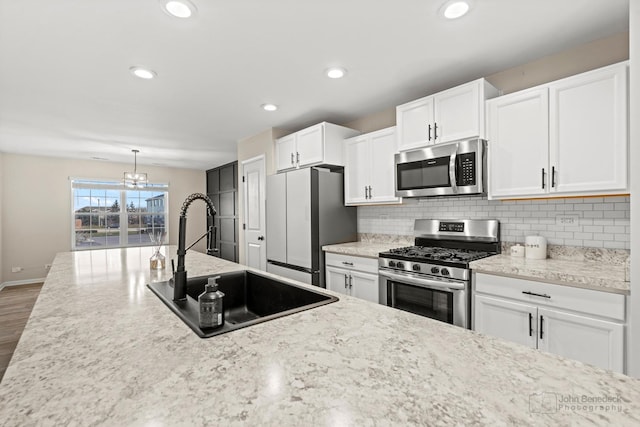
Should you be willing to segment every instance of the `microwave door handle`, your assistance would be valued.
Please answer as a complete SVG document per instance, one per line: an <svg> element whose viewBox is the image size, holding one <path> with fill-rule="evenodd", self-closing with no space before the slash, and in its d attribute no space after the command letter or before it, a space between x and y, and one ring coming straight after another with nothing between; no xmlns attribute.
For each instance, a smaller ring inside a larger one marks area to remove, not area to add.
<svg viewBox="0 0 640 427"><path fill-rule="evenodd" d="M456 166L457 154L459 146L459 143L455 145L454 150L450 156L449 170L449 174L451 186L453 193L458 193L456 178Z"/></svg>

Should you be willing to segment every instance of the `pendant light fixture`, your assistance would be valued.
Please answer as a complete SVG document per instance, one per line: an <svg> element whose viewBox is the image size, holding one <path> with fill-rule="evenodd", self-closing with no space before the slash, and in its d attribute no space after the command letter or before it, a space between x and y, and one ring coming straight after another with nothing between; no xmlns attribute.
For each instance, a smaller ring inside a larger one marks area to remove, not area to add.
<svg viewBox="0 0 640 427"><path fill-rule="evenodd" d="M133 173L129 172L124 172L123 182L126 187L133 188L144 188L148 181L146 173L137 173L137 154L140 150L133 149L132 151L134 154L134 169Z"/></svg>

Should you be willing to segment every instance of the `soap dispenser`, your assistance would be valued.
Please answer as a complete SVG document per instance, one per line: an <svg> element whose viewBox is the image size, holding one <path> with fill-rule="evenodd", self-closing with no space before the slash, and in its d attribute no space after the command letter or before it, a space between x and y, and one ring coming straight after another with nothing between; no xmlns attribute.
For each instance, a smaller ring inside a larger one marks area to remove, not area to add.
<svg viewBox="0 0 640 427"><path fill-rule="evenodd" d="M217 279L221 278L219 276L209 278L204 292L198 296L199 310L199 324L201 328L216 328L224 326L224 315L223 300L224 294L218 290Z"/></svg>

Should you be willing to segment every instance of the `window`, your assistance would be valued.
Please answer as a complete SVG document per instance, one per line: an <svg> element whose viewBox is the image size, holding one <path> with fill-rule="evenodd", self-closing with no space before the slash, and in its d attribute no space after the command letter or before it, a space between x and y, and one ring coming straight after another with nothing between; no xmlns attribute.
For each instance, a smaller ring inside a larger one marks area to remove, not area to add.
<svg viewBox="0 0 640 427"><path fill-rule="evenodd" d="M72 179L72 250L152 245L151 236L168 231L167 225L168 213L168 184L148 184L144 189L125 189L119 181L101 181Z"/></svg>

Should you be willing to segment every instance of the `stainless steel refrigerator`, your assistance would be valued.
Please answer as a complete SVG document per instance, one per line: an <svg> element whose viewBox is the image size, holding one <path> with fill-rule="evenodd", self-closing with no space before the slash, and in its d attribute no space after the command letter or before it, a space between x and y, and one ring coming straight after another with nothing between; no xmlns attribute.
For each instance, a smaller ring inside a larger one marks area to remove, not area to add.
<svg viewBox="0 0 640 427"><path fill-rule="evenodd" d="M356 207L344 207L344 188L342 171L332 171L321 168L304 168L268 176L266 183L266 233L267 271L296 280L325 288L325 267L323 245L357 241L357 220Z"/></svg>

